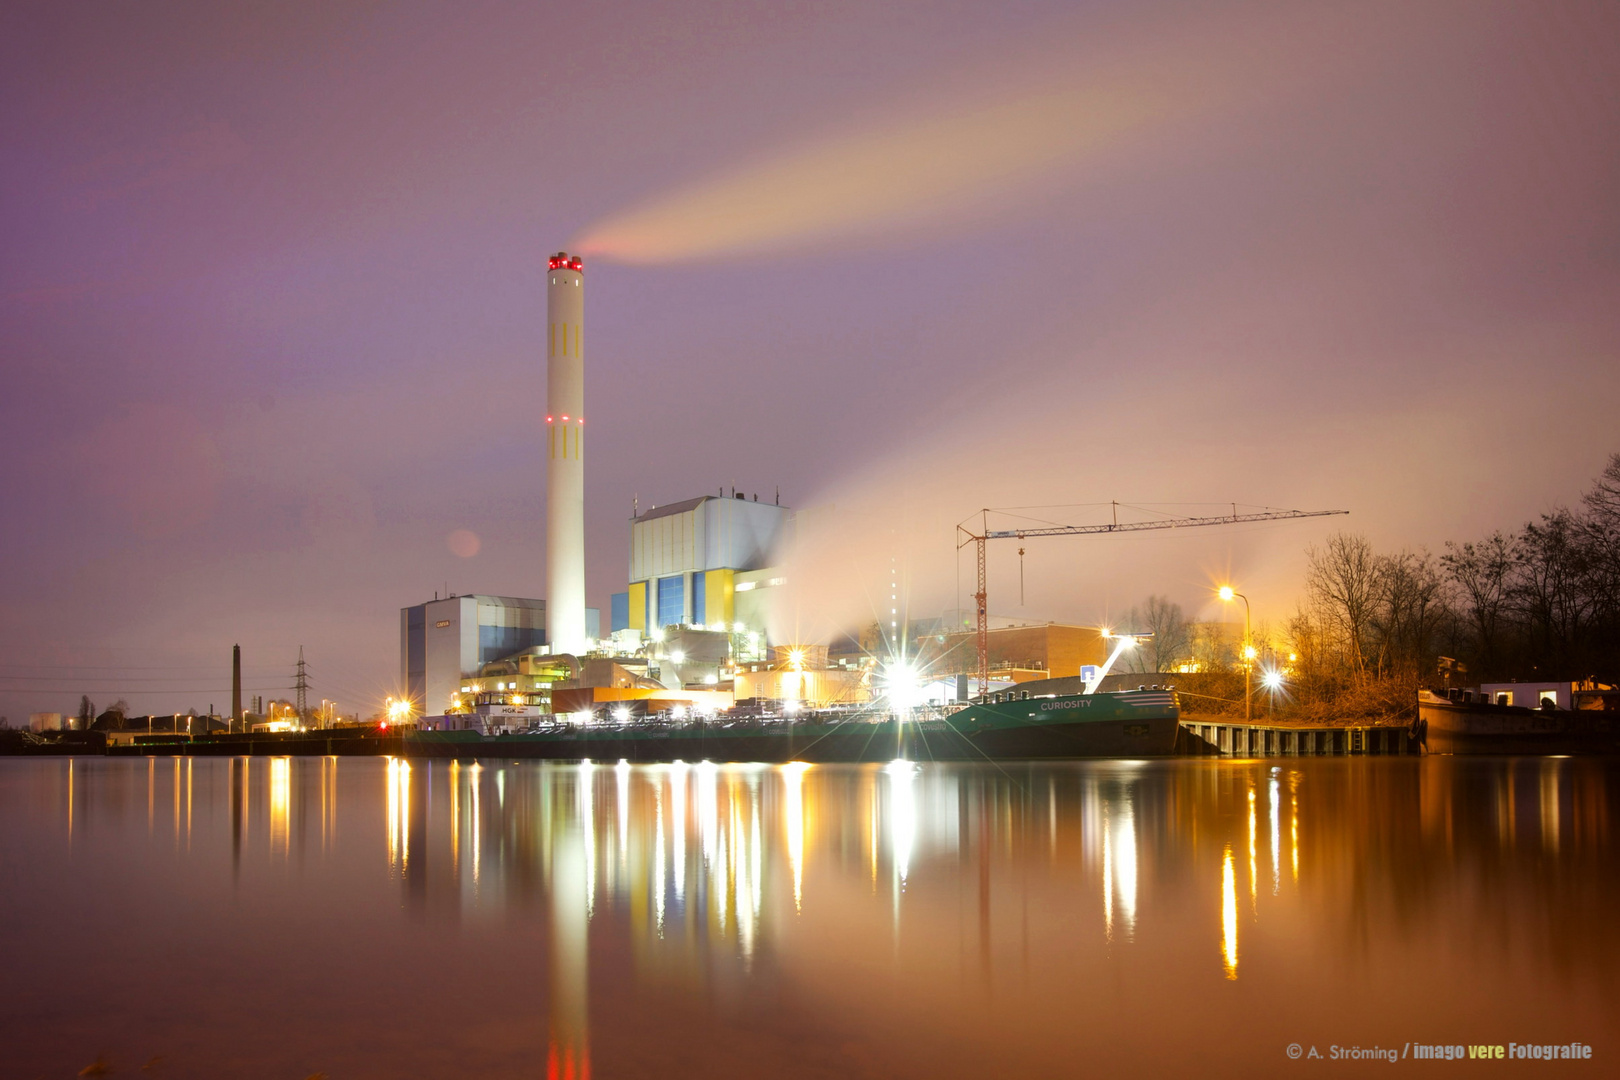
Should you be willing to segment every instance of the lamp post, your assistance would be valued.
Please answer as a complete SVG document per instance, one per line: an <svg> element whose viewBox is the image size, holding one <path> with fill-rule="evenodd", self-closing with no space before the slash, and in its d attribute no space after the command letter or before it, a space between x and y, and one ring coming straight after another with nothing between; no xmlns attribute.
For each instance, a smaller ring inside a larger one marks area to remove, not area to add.
<svg viewBox="0 0 1620 1080"><path fill-rule="evenodd" d="M1219 590L1219 595L1222 601L1231 602L1234 598L1243 600L1245 607L1245 628L1243 649L1245 672L1245 719L1248 723L1252 717L1252 684L1253 652L1251 642L1251 625L1249 600L1245 595L1237 592L1230 586L1222 586Z"/></svg>

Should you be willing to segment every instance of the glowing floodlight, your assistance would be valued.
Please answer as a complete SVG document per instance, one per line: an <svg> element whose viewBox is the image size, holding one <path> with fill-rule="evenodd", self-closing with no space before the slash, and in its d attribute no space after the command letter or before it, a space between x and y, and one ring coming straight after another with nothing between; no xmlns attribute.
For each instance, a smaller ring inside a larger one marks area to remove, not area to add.
<svg viewBox="0 0 1620 1080"><path fill-rule="evenodd" d="M629 721L631 716L631 710L626 706L619 706L614 711L614 718L621 723Z"/></svg>
<svg viewBox="0 0 1620 1080"><path fill-rule="evenodd" d="M922 703L923 695L920 674L912 664L904 661L895 661L884 667L883 682L886 695L895 709L899 711L908 711Z"/></svg>
<svg viewBox="0 0 1620 1080"><path fill-rule="evenodd" d="M1110 638L1115 642L1115 646L1104 663L1083 686L1082 693L1088 695L1095 693L1104 679L1124 652L1136 646L1141 639L1153 635L1115 635L1110 631L1104 631L1104 637Z"/></svg>

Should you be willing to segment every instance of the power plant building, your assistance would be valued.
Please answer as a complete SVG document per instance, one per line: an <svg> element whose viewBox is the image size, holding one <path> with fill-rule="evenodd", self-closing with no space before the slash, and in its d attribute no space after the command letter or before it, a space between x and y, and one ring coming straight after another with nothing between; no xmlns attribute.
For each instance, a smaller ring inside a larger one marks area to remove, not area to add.
<svg viewBox="0 0 1620 1080"><path fill-rule="evenodd" d="M789 538L793 511L777 504L724 495L699 497L655 508L632 518L628 592L614 596L612 630L637 630L645 636L669 626L690 625L732 628L739 620L752 629L763 630L757 597L738 602L739 590L749 593L778 582L770 576L770 567Z"/></svg>
<svg viewBox="0 0 1620 1080"><path fill-rule="evenodd" d="M551 689L639 694L730 694L707 688L729 682L737 661L763 659L772 600L785 580L774 563L790 539L794 512L780 504L737 495L704 496L648 510L632 518L628 590L612 596L611 642L603 642L599 611L586 608L583 260L560 251L548 258L545 345L547 391L542 448L546 463L545 600L483 594L446 597L400 609L400 686L416 716L433 717L496 705L520 715L551 706ZM592 657L615 656L624 664L650 640L668 645L639 657L635 686L599 685Z"/></svg>
<svg viewBox="0 0 1620 1080"><path fill-rule="evenodd" d="M493 595L465 595L439 599L401 609L400 639L401 683L416 715L440 715L450 708L466 678L477 676L482 666L548 644L546 601ZM591 608L583 611L586 639L599 637L599 612Z"/></svg>

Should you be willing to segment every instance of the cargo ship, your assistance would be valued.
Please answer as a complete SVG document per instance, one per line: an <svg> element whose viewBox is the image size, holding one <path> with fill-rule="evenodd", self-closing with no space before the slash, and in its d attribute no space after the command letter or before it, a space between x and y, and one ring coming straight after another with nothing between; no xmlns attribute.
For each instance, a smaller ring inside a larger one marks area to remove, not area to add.
<svg viewBox="0 0 1620 1080"><path fill-rule="evenodd" d="M631 721L560 722L515 734L484 736L472 731L412 732L399 737L399 752L409 756L455 757L472 756L574 760L649 762L695 761L856 763L906 760L963 761L1164 756L1175 752L1181 709L1174 689L1155 689L1055 696L1024 696L1013 690L993 695L986 701L918 712L913 719L867 713L810 715L792 719L720 717L689 722Z"/></svg>

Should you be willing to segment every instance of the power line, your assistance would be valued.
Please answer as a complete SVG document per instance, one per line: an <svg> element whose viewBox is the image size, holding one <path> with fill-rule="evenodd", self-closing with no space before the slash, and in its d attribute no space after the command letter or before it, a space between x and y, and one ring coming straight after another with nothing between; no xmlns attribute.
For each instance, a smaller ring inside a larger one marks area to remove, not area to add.
<svg viewBox="0 0 1620 1080"><path fill-rule="evenodd" d="M18 663L0 663L0 669L9 668L33 671L84 672L109 672L116 673L130 671L170 672L184 674L217 671L222 665L166 666L63 665L53 665ZM261 668L256 667L244 669L262 673L284 670L278 666L266 665Z"/></svg>
<svg viewBox="0 0 1620 1080"><path fill-rule="evenodd" d="M120 684L137 683L170 682L175 681L173 677L135 677L123 678L113 675L87 675L81 681L115 682ZM0 674L0 680L11 681L55 681L59 682L72 681L73 676L55 675L22 675ZM230 682L229 676L223 681Z"/></svg>

